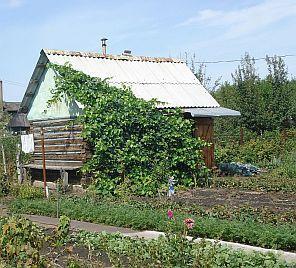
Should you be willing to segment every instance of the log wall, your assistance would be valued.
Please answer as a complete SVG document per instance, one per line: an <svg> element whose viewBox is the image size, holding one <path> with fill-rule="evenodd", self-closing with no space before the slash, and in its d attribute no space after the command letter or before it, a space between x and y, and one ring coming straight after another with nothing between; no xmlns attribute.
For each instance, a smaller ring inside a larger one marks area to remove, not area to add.
<svg viewBox="0 0 296 268"><path fill-rule="evenodd" d="M72 120L49 120L47 121L37 121L32 123L31 131L34 135L34 147L35 151L33 155L33 164L38 165L42 165L42 128L44 133L45 155L47 169L61 167L68 167L72 169L81 167L87 159L89 155L89 151L87 145L81 135L83 127Z"/></svg>

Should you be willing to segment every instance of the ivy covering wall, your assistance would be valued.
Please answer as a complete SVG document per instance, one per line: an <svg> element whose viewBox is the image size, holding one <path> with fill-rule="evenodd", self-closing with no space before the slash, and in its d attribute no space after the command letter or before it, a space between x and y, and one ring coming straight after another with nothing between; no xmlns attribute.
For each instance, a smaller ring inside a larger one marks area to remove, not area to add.
<svg viewBox="0 0 296 268"><path fill-rule="evenodd" d="M49 104L54 103L66 98L69 102L75 100L81 103L84 107L83 114L77 118L84 125L83 136L90 145L92 152L92 157L83 168L83 171L92 175L96 182L96 190L104 194L114 194L127 190L139 195L153 195L166 185L169 176L175 176L179 185L191 186L197 183L202 171L205 170L201 150L206 144L203 140L193 137L193 120L184 119L182 111L178 109L157 109L157 100L147 101L137 98L128 87L123 86L119 88L109 84L107 80L102 80L98 78L94 78L73 69L68 65L61 66L51 64L48 68L53 68L57 74L55 81L55 87L52 91L53 97Z"/></svg>

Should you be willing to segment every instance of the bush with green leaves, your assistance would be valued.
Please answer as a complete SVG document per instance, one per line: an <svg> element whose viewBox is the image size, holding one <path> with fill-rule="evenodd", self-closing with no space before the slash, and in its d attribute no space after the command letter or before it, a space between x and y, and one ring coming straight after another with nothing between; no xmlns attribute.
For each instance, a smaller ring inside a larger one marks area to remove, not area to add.
<svg viewBox="0 0 296 268"><path fill-rule="evenodd" d="M226 83L213 93L214 96L221 105L230 108L235 109L241 112L241 116L233 119L226 119L216 123L216 127L219 134L233 136L233 129L239 135L239 127L241 126L260 135L266 131L282 130L296 126L296 82L294 78L289 79L289 75L283 59L277 56L271 57L266 57L268 74L265 78L260 78L257 72L254 59L249 54L245 54L239 66L232 75L233 79L233 84Z"/></svg>
<svg viewBox="0 0 296 268"><path fill-rule="evenodd" d="M29 199L40 198L44 197L44 192L42 188L35 187L27 183L23 183L25 184L15 184L10 187L11 195L18 198L25 199Z"/></svg>
<svg viewBox="0 0 296 268"><path fill-rule="evenodd" d="M11 217L7 218L0 218L0 257L9 265L16 267L45 267L44 263L40 255L40 250L44 242L45 236L40 228L38 227L30 221L26 219L18 217Z"/></svg>
<svg viewBox="0 0 296 268"><path fill-rule="evenodd" d="M249 163L272 169L277 167L284 166L293 172L293 155L295 154L296 142L296 129L292 128L281 132L279 131L267 131L262 135L257 136L253 132L253 136L248 138L244 144L240 145L236 142L218 142L216 145L215 158L217 164L222 163L238 162ZM282 174L289 176L289 171ZM286 166L290 164L290 168Z"/></svg>
<svg viewBox="0 0 296 268"><path fill-rule="evenodd" d="M174 175L180 185L191 186L199 177L199 168L204 165L201 149L207 144L200 139L193 137L193 121L184 118L181 109L158 109L156 100L146 101L135 96L130 88L124 86L119 88L109 84L107 79L94 78L73 69L68 65L61 66L57 65L49 65L57 74L52 98L49 102L49 105L65 98L70 102L76 100L84 106L83 113L78 119L83 125L83 136L90 145L92 156L84 167L84 172L90 173L96 178L96 190L102 194L116 194L119 185L126 185L125 189L139 195L154 195L167 181L168 176Z"/></svg>

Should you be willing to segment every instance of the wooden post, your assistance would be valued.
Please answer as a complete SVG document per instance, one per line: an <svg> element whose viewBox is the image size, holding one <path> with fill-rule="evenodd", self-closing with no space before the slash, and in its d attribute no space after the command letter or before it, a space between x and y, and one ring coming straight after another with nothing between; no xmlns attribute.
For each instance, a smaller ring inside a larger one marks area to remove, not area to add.
<svg viewBox="0 0 296 268"><path fill-rule="evenodd" d="M47 191L46 186L47 188L46 177L46 169L45 152L44 135L44 131L42 126L41 129L41 135L42 151L42 155L43 171L43 176L44 188L44 192L46 198L47 196Z"/></svg>
<svg viewBox="0 0 296 268"><path fill-rule="evenodd" d="M3 105L4 107L3 94L3 83L0 79L0 110L1 116L4 109Z"/></svg>
<svg viewBox="0 0 296 268"><path fill-rule="evenodd" d="M240 138L239 145L243 145L244 143L244 132L243 127L240 127Z"/></svg>
<svg viewBox="0 0 296 268"><path fill-rule="evenodd" d="M20 166L20 144L17 144L17 148L16 161L17 175L19 184L21 184L23 182L23 178L22 173Z"/></svg>
<svg viewBox="0 0 296 268"><path fill-rule="evenodd" d="M5 154L4 145L5 134L4 133L2 138L1 145L2 153L3 165L4 175L7 176L6 160Z"/></svg>

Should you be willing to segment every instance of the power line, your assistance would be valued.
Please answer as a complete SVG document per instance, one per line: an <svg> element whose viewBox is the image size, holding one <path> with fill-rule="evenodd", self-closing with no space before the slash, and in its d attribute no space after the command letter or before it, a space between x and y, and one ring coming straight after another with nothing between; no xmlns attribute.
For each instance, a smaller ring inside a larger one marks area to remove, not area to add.
<svg viewBox="0 0 296 268"><path fill-rule="evenodd" d="M243 60L241 59L234 59L232 60L226 60L208 61L194 61L194 63L203 64L214 64L225 63L240 62ZM8 84L9 84L21 87L25 87L28 86L23 83L15 81L7 80L1 80L4 82ZM286 54L284 55L279 55L277 56L281 58L290 57L296 57L296 54ZM267 58L271 58L274 56L265 56L267 57L252 58L252 60L256 61L260 60L264 60Z"/></svg>
<svg viewBox="0 0 296 268"><path fill-rule="evenodd" d="M20 82L8 80L1 80L4 82L11 85L22 87L26 87L26 85Z"/></svg>
<svg viewBox="0 0 296 268"><path fill-rule="evenodd" d="M208 64L226 63L237 62L241 62L242 59L235 59L231 60L225 60L209 61L195 61L195 63ZM282 58L287 57L295 57L296 55L294 54L288 54L284 55L279 55L278 57ZM252 60L256 61L261 60L265 60L266 58L266 57L261 57L259 58L252 58ZM268 58L272 58L272 56L267 56L267 59Z"/></svg>

